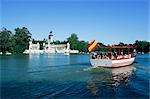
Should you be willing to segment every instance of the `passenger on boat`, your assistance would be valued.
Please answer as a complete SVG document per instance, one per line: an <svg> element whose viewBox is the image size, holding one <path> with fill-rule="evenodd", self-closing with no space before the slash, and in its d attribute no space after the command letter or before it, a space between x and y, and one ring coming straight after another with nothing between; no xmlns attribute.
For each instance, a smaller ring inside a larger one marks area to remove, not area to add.
<svg viewBox="0 0 150 99"><path fill-rule="evenodd" d="M113 59L111 60L116 59L117 55L115 58L112 54L111 59Z"/></svg>
<svg viewBox="0 0 150 99"><path fill-rule="evenodd" d="M127 54L126 55L125 53L124 58L129 58Z"/></svg>
<svg viewBox="0 0 150 99"><path fill-rule="evenodd" d="M137 52L136 51L134 48L133 53L133 57L136 57Z"/></svg>
<svg viewBox="0 0 150 99"><path fill-rule="evenodd" d="M99 55L97 55L97 59L101 59L101 56Z"/></svg>
<svg viewBox="0 0 150 99"><path fill-rule="evenodd" d="M101 60L103 56L103 55L101 52L100 54Z"/></svg>
<svg viewBox="0 0 150 99"><path fill-rule="evenodd" d="M95 59L96 57L96 55L94 53L92 56L92 59Z"/></svg>
<svg viewBox="0 0 150 99"><path fill-rule="evenodd" d="M113 59L111 60L118 59L129 58L133 57L131 53L123 55L123 51L121 54L122 55L117 55L117 53L112 54L110 53L109 52L107 56L107 54L97 53L92 53L92 57L91 55L92 59Z"/></svg>
<svg viewBox="0 0 150 99"><path fill-rule="evenodd" d="M128 58L131 58L131 52L128 56Z"/></svg>
<svg viewBox="0 0 150 99"><path fill-rule="evenodd" d="M112 54L110 51L108 54L108 58L111 59L112 57L111 58Z"/></svg>
<svg viewBox="0 0 150 99"><path fill-rule="evenodd" d="M121 59L122 57L122 55L118 55L117 58L117 59Z"/></svg>
<svg viewBox="0 0 150 99"><path fill-rule="evenodd" d="M113 58L113 59L117 59L117 52L114 52L113 56L112 54Z"/></svg>
<svg viewBox="0 0 150 99"><path fill-rule="evenodd" d="M91 57L93 58L91 59L96 59L97 57L97 53L95 53L93 52Z"/></svg>

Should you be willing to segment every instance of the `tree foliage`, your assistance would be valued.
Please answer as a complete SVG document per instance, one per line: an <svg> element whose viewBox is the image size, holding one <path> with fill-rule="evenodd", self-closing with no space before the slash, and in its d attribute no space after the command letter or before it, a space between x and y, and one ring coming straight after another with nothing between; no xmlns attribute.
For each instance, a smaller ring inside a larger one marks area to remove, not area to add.
<svg viewBox="0 0 150 99"><path fill-rule="evenodd" d="M88 51L87 47L89 43L85 41L81 40L83 41L78 41L78 45L76 46L78 46L78 50L81 52L88 52Z"/></svg>
<svg viewBox="0 0 150 99"><path fill-rule="evenodd" d="M15 34L13 38L12 39L13 47L11 51L11 52L16 53L22 53L26 50L24 49L27 49L29 45L29 41L31 37L31 33L29 31L26 27L21 27L23 28L16 28L15 30Z"/></svg>
<svg viewBox="0 0 150 99"><path fill-rule="evenodd" d="M23 53L25 50L26 49L28 48L29 41L31 37L31 33L29 32L27 28L23 27L24 28L16 28L15 30L15 34L13 35L11 31L10 31L5 28L2 29L2 31L0 31L0 50L4 55L8 50L8 52L15 53Z"/></svg>
<svg viewBox="0 0 150 99"><path fill-rule="evenodd" d="M121 42L116 46L127 46L129 44L126 44L122 42Z"/></svg>
<svg viewBox="0 0 150 99"><path fill-rule="evenodd" d="M71 46L69 47L73 50L77 50L78 48L78 42L79 42L77 34L74 33L72 34L71 35L68 39L67 37L67 40L70 44Z"/></svg>
<svg viewBox="0 0 150 99"><path fill-rule="evenodd" d="M95 51L107 51L107 49L98 47L93 50ZM103 43L99 42L97 43L101 46L105 46Z"/></svg>
<svg viewBox="0 0 150 99"><path fill-rule="evenodd" d="M70 44L71 46L69 47L73 50L79 50L79 52L88 52L88 51L87 47L89 43L85 41L81 40L80 42L78 39L78 38L77 34L74 33L72 34L71 35L68 39L67 37L67 40Z"/></svg>
<svg viewBox="0 0 150 99"><path fill-rule="evenodd" d="M150 52L150 42L144 41L140 41L136 40L134 44L137 48L137 51L140 52L144 52L145 53Z"/></svg>
<svg viewBox="0 0 150 99"><path fill-rule="evenodd" d="M52 43L54 44L66 44L68 42L66 41L61 41L57 40Z"/></svg>
<svg viewBox="0 0 150 99"><path fill-rule="evenodd" d="M0 53L1 51L4 55L7 51L10 51L11 47L11 42L12 32L10 31L5 28L3 28L1 32L0 30Z"/></svg>

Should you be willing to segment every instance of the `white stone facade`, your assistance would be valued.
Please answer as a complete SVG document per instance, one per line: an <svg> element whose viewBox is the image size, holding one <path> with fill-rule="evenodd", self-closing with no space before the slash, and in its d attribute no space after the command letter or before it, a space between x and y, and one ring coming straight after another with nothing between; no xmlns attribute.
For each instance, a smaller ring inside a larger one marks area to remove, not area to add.
<svg viewBox="0 0 150 99"><path fill-rule="evenodd" d="M40 50L40 46L39 41L37 44L33 44L31 40L29 43L29 49L24 52L25 53L70 53L70 44L69 43L65 44L53 44L53 36L51 31L49 37L48 35L48 40L47 44L43 43L43 50Z"/></svg>
<svg viewBox="0 0 150 99"><path fill-rule="evenodd" d="M40 50L40 46L39 41L37 44L33 44L31 40L29 43L29 50Z"/></svg>

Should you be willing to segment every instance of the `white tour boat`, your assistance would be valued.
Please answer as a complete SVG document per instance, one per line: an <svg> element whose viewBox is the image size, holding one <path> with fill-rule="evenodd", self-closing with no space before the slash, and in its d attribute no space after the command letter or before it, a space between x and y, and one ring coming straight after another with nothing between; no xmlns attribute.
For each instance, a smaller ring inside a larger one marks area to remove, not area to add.
<svg viewBox="0 0 150 99"><path fill-rule="evenodd" d="M95 68L104 67L104 68L108 68L119 67L126 66L130 65L134 63L136 54L135 47L133 46L106 46L101 48L105 48L109 49L109 55L104 55L106 56L102 55L98 55L97 53L92 53L92 56L90 60L91 65ZM114 49L118 51L114 53L117 55L114 56L112 52L113 48ZM124 51L126 49L126 53L123 53Z"/></svg>

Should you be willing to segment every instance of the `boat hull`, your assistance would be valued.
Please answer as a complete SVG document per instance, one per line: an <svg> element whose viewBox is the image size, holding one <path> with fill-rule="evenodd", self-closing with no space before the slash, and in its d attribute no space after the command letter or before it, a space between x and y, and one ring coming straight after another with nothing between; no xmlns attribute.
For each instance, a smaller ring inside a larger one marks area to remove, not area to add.
<svg viewBox="0 0 150 99"><path fill-rule="evenodd" d="M135 59L135 57L131 57L133 58L128 58L124 59L126 58L122 59L113 60L109 59L91 59L90 61L91 65L95 68L101 67L108 68L118 67L127 66L133 64L133 63Z"/></svg>

